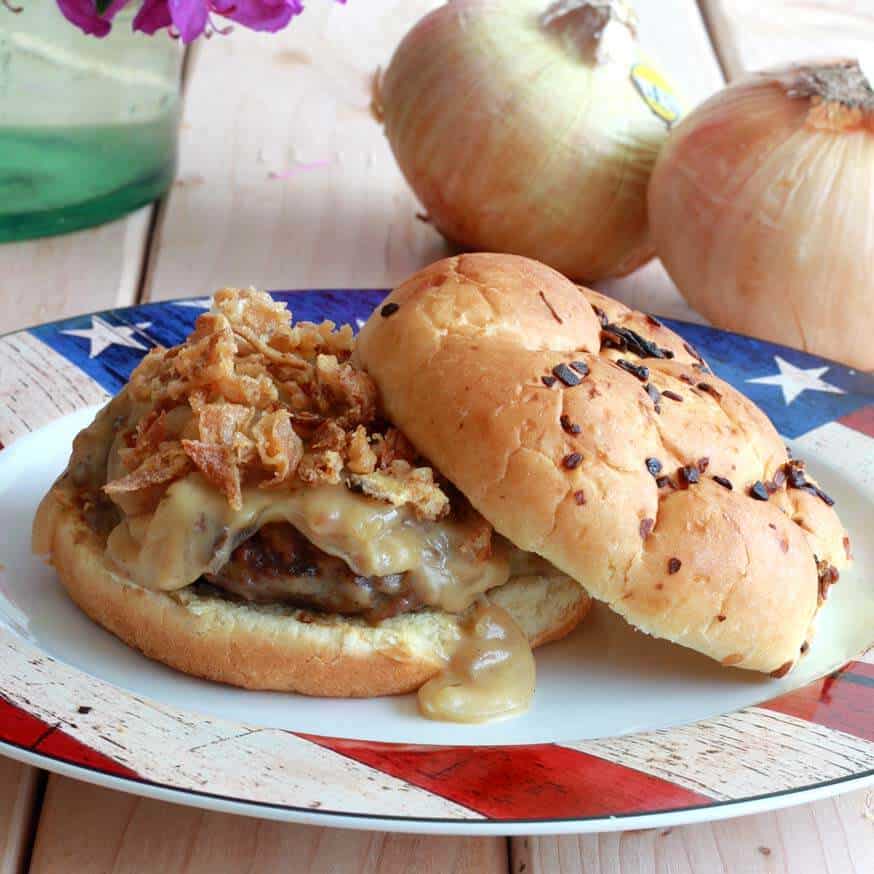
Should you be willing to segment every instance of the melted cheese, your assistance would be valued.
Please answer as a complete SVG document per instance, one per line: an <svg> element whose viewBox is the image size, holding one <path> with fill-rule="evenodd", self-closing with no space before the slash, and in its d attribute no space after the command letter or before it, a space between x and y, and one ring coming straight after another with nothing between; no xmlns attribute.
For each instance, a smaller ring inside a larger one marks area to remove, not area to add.
<svg viewBox="0 0 874 874"><path fill-rule="evenodd" d="M418 693L419 710L430 719L463 723L479 723L505 718L528 710L535 689L535 662L529 643L524 633L505 609L483 600L476 607L471 618L464 627L457 647L444 670L421 687Z"/></svg>
<svg viewBox="0 0 874 874"><path fill-rule="evenodd" d="M235 547L262 526L270 522L288 521L321 550L344 560L358 575L373 576L407 573L409 582L425 604L452 612L461 612L483 592L506 582L510 575L509 548L499 541L491 557L479 561L460 548L472 532L464 522L446 520L432 522L417 519L407 507L396 507L350 491L340 484L303 487L283 492L253 488L243 489L243 509L234 512L223 497L196 472L172 484L153 513L127 517L109 534L106 556L126 575L143 587L167 591L181 588L224 565Z"/></svg>

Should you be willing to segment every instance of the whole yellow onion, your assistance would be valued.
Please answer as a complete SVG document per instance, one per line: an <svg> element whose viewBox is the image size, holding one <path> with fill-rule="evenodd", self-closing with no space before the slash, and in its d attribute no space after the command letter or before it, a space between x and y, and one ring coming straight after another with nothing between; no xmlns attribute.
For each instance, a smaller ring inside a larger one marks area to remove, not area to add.
<svg viewBox="0 0 874 874"><path fill-rule="evenodd" d="M754 74L738 81L697 108L672 133L653 174L649 199L650 221L657 252L685 299L717 325L824 355L864 369L874 369L874 90L857 62L844 60L818 62Z"/></svg>
<svg viewBox="0 0 874 874"><path fill-rule="evenodd" d="M441 233L463 247L521 254L541 260L577 280L593 280L628 273L653 255L647 227L646 189L657 154L678 111L668 85L641 54L636 41L636 15L624 0L562 0L549 6L545 0L455 0L427 15L409 32L396 51L380 85L380 99L386 134L404 175Z"/></svg>

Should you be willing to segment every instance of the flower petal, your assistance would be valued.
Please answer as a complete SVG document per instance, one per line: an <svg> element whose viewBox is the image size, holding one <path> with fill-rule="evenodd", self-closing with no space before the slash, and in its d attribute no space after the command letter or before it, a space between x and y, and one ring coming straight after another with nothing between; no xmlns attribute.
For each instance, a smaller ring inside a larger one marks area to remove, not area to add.
<svg viewBox="0 0 874 874"><path fill-rule="evenodd" d="M211 4L217 14L234 21L250 29L258 31L278 31L285 27L292 18L303 11L303 0L217 0Z"/></svg>
<svg viewBox="0 0 874 874"><path fill-rule="evenodd" d="M187 44L191 42L203 33L207 23L209 10L208 0L168 0L168 5L173 24L178 31L183 42Z"/></svg>
<svg viewBox="0 0 874 874"><path fill-rule="evenodd" d="M104 18L97 13L93 0L57 0L57 4L63 15L85 33L99 37L104 37L109 33L111 26L110 21Z"/></svg>
<svg viewBox="0 0 874 874"><path fill-rule="evenodd" d="M136 15L132 23L133 30L143 32L150 35L161 29L169 27L173 23L168 4L168 0L146 0Z"/></svg>

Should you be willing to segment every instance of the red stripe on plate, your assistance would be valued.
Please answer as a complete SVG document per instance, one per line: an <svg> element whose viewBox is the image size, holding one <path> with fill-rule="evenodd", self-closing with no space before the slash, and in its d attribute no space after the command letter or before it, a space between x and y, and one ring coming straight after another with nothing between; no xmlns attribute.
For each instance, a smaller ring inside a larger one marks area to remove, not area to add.
<svg viewBox="0 0 874 874"><path fill-rule="evenodd" d="M30 748L53 727L3 698L0 698L0 739L24 747Z"/></svg>
<svg viewBox="0 0 874 874"><path fill-rule="evenodd" d="M856 736L874 742L874 720L871 715L874 710L874 665L858 662L851 662L841 670L809 685L764 703L762 707Z"/></svg>
<svg viewBox="0 0 874 874"><path fill-rule="evenodd" d="M848 427L858 431L868 436L874 437L874 405L869 405L838 419L837 422Z"/></svg>
<svg viewBox="0 0 874 874"><path fill-rule="evenodd" d="M54 730L35 746L35 751L72 763L119 776L133 778L139 778L137 772L84 744L73 737L60 730Z"/></svg>
<svg viewBox="0 0 874 874"><path fill-rule="evenodd" d="M502 747L430 747L353 741L302 734L302 738L476 811L491 819L553 819L650 812L711 804L713 799L667 781L585 753L551 744Z"/></svg>
<svg viewBox="0 0 874 874"><path fill-rule="evenodd" d="M865 680L870 680L874 684L874 663L857 661L848 663L844 670L851 674L854 681Z"/></svg>
<svg viewBox="0 0 874 874"><path fill-rule="evenodd" d="M136 772L82 743L57 727L44 721L5 699L0 698L0 740L8 742L67 762L114 775L135 778L139 776Z"/></svg>

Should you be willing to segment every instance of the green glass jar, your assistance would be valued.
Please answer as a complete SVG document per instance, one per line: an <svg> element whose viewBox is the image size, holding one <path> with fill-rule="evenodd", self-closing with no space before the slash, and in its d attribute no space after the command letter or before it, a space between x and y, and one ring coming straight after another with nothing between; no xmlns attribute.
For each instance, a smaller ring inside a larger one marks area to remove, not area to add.
<svg viewBox="0 0 874 874"><path fill-rule="evenodd" d="M134 9L120 12L109 35L102 39L85 35L63 17L53 0L20 0L21 11L16 14L0 4L0 242L64 233L108 221L156 199L168 188L174 176L178 127L181 48L165 31L150 37L130 30Z"/></svg>

